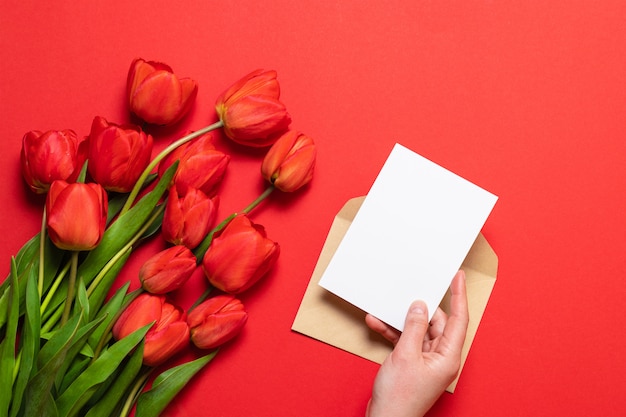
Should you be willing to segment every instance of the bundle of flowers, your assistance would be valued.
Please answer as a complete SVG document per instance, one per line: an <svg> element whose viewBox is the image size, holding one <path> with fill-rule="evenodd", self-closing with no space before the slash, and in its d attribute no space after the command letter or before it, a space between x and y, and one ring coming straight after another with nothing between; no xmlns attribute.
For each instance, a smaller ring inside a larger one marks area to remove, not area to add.
<svg viewBox="0 0 626 417"><path fill-rule="evenodd" d="M215 356L218 347L237 336L249 317L238 295L250 288L272 269L280 253L279 244L269 238L263 226L252 221L249 213L274 190L294 192L311 181L317 152L313 139L291 128L291 118L280 98L280 90L275 71L255 70L228 88L216 99L217 122L183 136L152 158L154 137L143 129L149 125L174 125L190 111L199 90L195 80L177 77L167 64L137 59L132 62L127 79L128 104L133 117L144 121L144 128L130 123L116 124L95 116L88 137L80 138L73 130L30 131L23 138L21 164L24 181L34 193L47 194L41 232L28 241L11 261L10 273L0 287L0 416L125 416L133 412L140 417L159 415L187 382ZM219 187L232 157L216 148L211 132L220 128L228 139L246 146L266 149L259 170L269 186L250 205L218 222ZM165 249L152 255L139 269L140 289L129 291L130 281L113 290L120 271L140 243L159 235L169 243ZM199 267L206 277L206 290L186 312L168 294L181 289ZM192 343L203 354L175 366L168 366L169 361Z"/></svg>

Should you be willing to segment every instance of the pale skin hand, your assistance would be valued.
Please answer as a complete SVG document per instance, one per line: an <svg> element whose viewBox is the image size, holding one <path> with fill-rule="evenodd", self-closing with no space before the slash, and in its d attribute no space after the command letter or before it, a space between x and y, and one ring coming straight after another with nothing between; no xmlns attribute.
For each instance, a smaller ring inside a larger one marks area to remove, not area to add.
<svg viewBox="0 0 626 417"><path fill-rule="evenodd" d="M432 406L456 376L459 370L461 358L461 350L464 342L468 324L468 311L464 271L459 271L454 278L451 285L450 316L446 315L439 307L435 313L429 326L427 307L422 301L416 301L410 306L405 323L404 330L401 334L371 315L366 315L366 323L373 330L379 333L396 346L383 363L374 381L372 396L368 405L366 417L412 417L423 416Z"/></svg>

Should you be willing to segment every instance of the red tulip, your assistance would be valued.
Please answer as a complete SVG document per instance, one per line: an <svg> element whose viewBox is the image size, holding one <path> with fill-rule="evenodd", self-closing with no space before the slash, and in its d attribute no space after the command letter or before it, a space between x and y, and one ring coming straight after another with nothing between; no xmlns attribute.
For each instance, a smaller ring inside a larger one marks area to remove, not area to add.
<svg viewBox="0 0 626 417"><path fill-rule="evenodd" d="M103 235L106 224L108 208L108 202L105 190L98 184L68 183L62 180L57 180L52 183L47 197L46 206L47 230L52 242L61 249L78 251L91 250L98 245Z"/></svg>
<svg viewBox="0 0 626 417"><path fill-rule="evenodd" d="M212 199L205 195L202 191L192 188L183 196L179 197L176 187L172 187L168 197L162 224L162 235L165 240L176 245L183 245L192 249L199 245L209 232L216 218L218 197Z"/></svg>
<svg viewBox="0 0 626 417"><path fill-rule="evenodd" d="M139 278L144 289L149 292L155 294L164 294L179 288L192 276L197 264L197 260L194 254L186 246L177 245L166 249L154 255L143 264L139 271Z"/></svg>
<svg viewBox="0 0 626 417"><path fill-rule="evenodd" d="M170 125L180 120L191 108L197 96L198 87L197 82L190 78L180 78L175 75L170 67L163 63L145 60L138 58L131 63L127 80L127 93L129 97L129 103L131 112L148 123L160 125Z"/></svg>
<svg viewBox="0 0 626 417"><path fill-rule="evenodd" d="M219 96L216 102L216 111L224 126L224 132L229 138L238 143L249 146L260 147L271 145L276 139L276 135L285 131L289 126L291 119L283 103L279 102L280 90L275 71L256 70L241 79L230 87Z"/></svg>
<svg viewBox="0 0 626 417"><path fill-rule="evenodd" d="M181 309L167 302L165 296L143 293L133 300L122 313L112 329L112 333L116 340L120 340L142 327L154 322L154 324L146 334L143 357L143 363L149 366L156 366L162 363L181 350L189 343L190 332L186 320L186 315Z"/></svg>
<svg viewBox="0 0 626 417"><path fill-rule="evenodd" d="M274 145L270 148L263 161L261 170L264 178L269 181L282 191L291 192L296 190L312 180L316 157L316 148L312 139L294 130L291 130L281 136Z"/></svg>
<svg viewBox="0 0 626 417"><path fill-rule="evenodd" d="M203 269L210 283L217 288L225 292L233 294L239 293L249 288L270 270L277 260L280 250L277 243L267 238L263 226L252 223L245 215L239 215L232 220L213 240L203 258Z"/></svg>
<svg viewBox="0 0 626 417"><path fill-rule="evenodd" d="M30 189L39 194L47 192L52 182L56 180L64 180L70 182L75 182L86 159L86 141L79 139L73 130L63 130L59 131L51 130L44 133L34 130L25 134L22 141L21 158L21 167L23 176Z"/></svg>
<svg viewBox="0 0 626 417"><path fill-rule="evenodd" d="M238 335L245 324L247 320L248 316L242 303L232 295L218 295L207 300L200 304L190 312L187 318L187 322L190 328L191 340L196 347L203 349L211 349L219 346Z"/></svg>
<svg viewBox="0 0 626 417"><path fill-rule="evenodd" d="M230 156L220 151L216 150L212 142L212 135L206 134L180 146L162 160L159 166L159 175L162 175L177 159L179 162L176 173L173 180L179 195L184 195L188 193L190 189L199 189L205 194L210 197L214 197L217 189L223 178L230 160Z"/></svg>
<svg viewBox="0 0 626 417"><path fill-rule="evenodd" d="M88 171L96 182L100 183L107 190L119 192L128 192L132 189L139 177L150 161L153 142L152 136L145 133L137 126L129 125L119 125L107 122L104 118L97 116L93 121L90 134Z"/></svg>

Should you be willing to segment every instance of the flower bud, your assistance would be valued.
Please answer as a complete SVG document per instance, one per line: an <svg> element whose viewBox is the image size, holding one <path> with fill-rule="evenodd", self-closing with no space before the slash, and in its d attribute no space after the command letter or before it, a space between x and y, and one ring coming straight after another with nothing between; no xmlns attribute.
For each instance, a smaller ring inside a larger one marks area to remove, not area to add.
<svg viewBox="0 0 626 417"><path fill-rule="evenodd" d="M238 335L245 324L247 320L248 316L242 303L232 295L218 295L205 301L200 304L190 312L187 318L187 322L190 328L191 340L196 347L203 349L211 349L219 346Z"/></svg>
<svg viewBox="0 0 626 417"><path fill-rule="evenodd" d="M214 197L217 189L223 178L230 160L230 156L220 151L216 150L212 142L212 136L209 134L205 134L197 138L176 148L173 152L163 159L159 165L159 175L162 175L177 159L179 162L176 173L173 180L177 189L178 195L186 195L190 189L196 189L200 190L209 197Z"/></svg>
<svg viewBox="0 0 626 417"><path fill-rule="evenodd" d="M139 271L139 278L144 289L149 292L155 294L164 294L179 288L190 278L196 268L197 262L196 258L192 252L184 246L178 245L166 249L154 255L143 264Z"/></svg>
<svg viewBox="0 0 626 417"><path fill-rule="evenodd" d="M51 184L46 203L47 230L51 240L58 247L65 250L83 251L95 248L99 243L103 236L106 224L108 209L108 202L106 192L99 184L91 183L87 184L81 183L75 183L69 184L62 180L57 180Z"/></svg>
<svg viewBox="0 0 626 417"><path fill-rule="evenodd" d="M191 108L196 99L198 88L197 82L190 78L178 78L169 66L163 63L152 61L146 61L138 57L131 64L127 79L127 92L129 99L129 104L131 112L148 123L160 125L170 125L180 120Z"/></svg>
<svg viewBox="0 0 626 417"><path fill-rule="evenodd" d="M181 197L178 194L176 187L172 187L168 197L162 224L162 235L165 240L176 245L183 245L191 249L199 245L209 232L216 218L218 197L212 199L207 196L201 191L193 188L189 188L187 193Z"/></svg>
<svg viewBox="0 0 626 417"><path fill-rule="evenodd" d="M256 70L239 80L220 95L216 101L216 111L224 126L224 131L227 136L234 141L241 144L254 147L262 147L270 145L276 140L276 135L285 131L291 123L291 119L283 103L279 102L280 90L275 71Z"/></svg>
<svg viewBox="0 0 626 417"><path fill-rule="evenodd" d="M152 136L145 133L137 126L131 125L118 125L98 116L93 119L89 141L89 157L88 170L94 180L108 190L118 192L129 192L134 186L136 182L150 161L153 143Z"/></svg>
<svg viewBox="0 0 626 417"><path fill-rule="evenodd" d="M56 180L64 180L70 182L75 182L86 159L86 141L79 139L73 130L63 130L59 131L51 130L44 133L34 130L25 134L23 138L20 159L23 177L31 190L39 194L47 192L52 182Z"/></svg>
<svg viewBox="0 0 626 417"><path fill-rule="evenodd" d="M165 301L165 297L161 295L155 295L147 293L143 293L133 300L122 313L116 322L112 330L112 334L117 341L146 325L154 323L145 336L145 341L143 357L143 364L150 366L157 366L162 363L181 350L189 343L189 328L186 322L185 313L179 308Z"/></svg>
<svg viewBox="0 0 626 417"><path fill-rule="evenodd" d="M286 192L293 192L312 180L316 157L316 148L312 139L294 130L290 130L281 136L272 146L264 158L261 169L263 177L270 182L277 188Z"/></svg>
<svg viewBox="0 0 626 417"><path fill-rule="evenodd" d="M246 215L238 215L218 234L214 238L203 258L203 269L210 283L217 288L227 293L236 294L249 288L270 270L277 260L280 251L279 244L267 238L263 226L252 223Z"/></svg>

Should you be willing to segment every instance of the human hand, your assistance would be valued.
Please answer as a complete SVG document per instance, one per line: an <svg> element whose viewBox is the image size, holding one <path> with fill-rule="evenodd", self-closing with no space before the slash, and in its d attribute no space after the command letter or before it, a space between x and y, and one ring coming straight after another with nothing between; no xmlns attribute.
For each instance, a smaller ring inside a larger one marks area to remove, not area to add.
<svg viewBox="0 0 626 417"><path fill-rule="evenodd" d="M416 301L410 305L402 334L371 315L366 315L366 322L369 327L393 343L395 347L383 363L374 381L372 396L368 405L366 417L410 417L423 416L432 406L456 376L460 368L461 354L469 321L464 271L458 271L451 284L450 317L439 308L435 311L429 327L427 307L423 301Z"/></svg>

